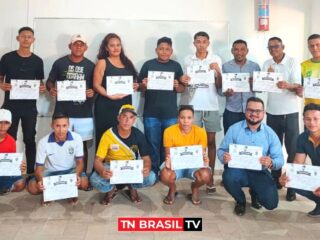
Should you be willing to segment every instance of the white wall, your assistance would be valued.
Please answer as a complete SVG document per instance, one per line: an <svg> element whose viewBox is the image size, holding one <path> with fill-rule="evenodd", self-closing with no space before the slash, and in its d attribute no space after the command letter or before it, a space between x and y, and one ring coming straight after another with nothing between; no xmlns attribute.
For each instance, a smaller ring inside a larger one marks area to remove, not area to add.
<svg viewBox="0 0 320 240"><path fill-rule="evenodd" d="M47 17L58 18L102 18L136 20L169 20L227 22L229 23L229 44L240 37L247 40L250 49L249 57L261 64L265 59L269 57L266 47L268 38L272 36L278 36L282 38L286 47L286 52L301 61L309 56L306 47L306 38L312 32L320 32L320 28L318 24L318 13L320 9L320 1L316 0L270 0L270 32L258 32L256 24L257 22L257 0L171 0L154 1L146 0L116 0L44 0L11 0L9 1L0 1L1 14L0 19L0 55L10 50L16 49L17 45L15 41L16 32L21 26L26 25L33 26L35 18ZM218 137L218 143L221 138L221 133ZM229 60L227 56L223 61ZM227 55L231 59L231 54ZM104 31L107 33L108 29Z"/></svg>

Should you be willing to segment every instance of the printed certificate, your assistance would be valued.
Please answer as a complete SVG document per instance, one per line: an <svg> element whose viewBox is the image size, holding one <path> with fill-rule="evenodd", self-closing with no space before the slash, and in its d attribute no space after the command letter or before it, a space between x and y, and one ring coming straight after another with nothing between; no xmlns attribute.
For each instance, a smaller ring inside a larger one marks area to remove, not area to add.
<svg viewBox="0 0 320 240"><path fill-rule="evenodd" d="M107 95L121 94L125 94L128 95L133 94L133 76L107 76L106 81L106 85Z"/></svg>
<svg viewBox="0 0 320 240"><path fill-rule="evenodd" d="M214 71L210 69L209 65L194 65L196 66L188 67L187 68L187 74L191 79L189 83L190 85L197 84L205 84L214 83L215 81L215 75Z"/></svg>
<svg viewBox="0 0 320 240"><path fill-rule="evenodd" d="M21 176L21 172L20 167L22 162L23 156L23 154L21 153L0 153L0 176Z"/></svg>
<svg viewBox="0 0 320 240"><path fill-rule="evenodd" d="M110 177L110 182L111 184L142 183L143 181L143 160L114 160L110 161L110 170L111 170L113 174L111 178Z"/></svg>
<svg viewBox="0 0 320 240"><path fill-rule="evenodd" d="M304 79L304 97L307 98L311 98L320 99L320 78L316 78L309 77L305 78Z"/></svg>
<svg viewBox="0 0 320 240"><path fill-rule="evenodd" d="M185 169L200 168L204 167L203 154L203 149L202 145L194 145L190 146L174 147L170 148L171 169L174 170L181 169Z"/></svg>
<svg viewBox="0 0 320 240"><path fill-rule="evenodd" d="M259 160L262 156L262 147L234 144L230 144L229 147L229 152L231 156L231 161L228 162L228 167L233 168L247 169L254 170L262 170L262 165Z"/></svg>
<svg viewBox="0 0 320 240"><path fill-rule="evenodd" d="M43 179L43 184L45 188L43 192L43 194L44 202L57 200L62 199L73 198L78 197L78 189L76 185L77 181L77 177L75 173L70 174L61 175L45 177Z"/></svg>
<svg viewBox="0 0 320 240"><path fill-rule="evenodd" d="M38 99L39 97L39 92L40 80L27 80L11 79L11 83L12 89L11 87L9 98L13 100L24 99L30 99L28 100L34 99Z"/></svg>
<svg viewBox="0 0 320 240"><path fill-rule="evenodd" d="M174 72L170 72L152 71L148 71L148 78L147 89L150 90L167 90L172 91L174 87Z"/></svg>
<svg viewBox="0 0 320 240"><path fill-rule="evenodd" d="M233 89L234 92L250 92L250 85L249 81L250 77L250 73L225 73L223 74L222 75L222 92L226 92L228 88L229 89Z"/></svg>
<svg viewBox="0 0 320 240"><path fill-rule="evenodd" d="M253 74L253 91L260 91L267 92L282 93L284 89L280 89L276 86L278 82L283 80L283 76L282 73L270 72L262 72L254 71Z"/></svg>
<svg viewBox="0 0 320 240"><path fill-rule="evenodd" d="M320 167L316 166L300 164L287 163L286 170L286 174L289 179L289 180L286 185L286 187L295 188L304 190L313 191L320 187Z"/></svg>
<svg viewBox="0 0 320 240"><path fill-rule="evenodd" d="M86 99L86 81L84 80L74 80L76 81L70 80L65 80L61 81L57 81L57 101L85 101Z"/></svg>

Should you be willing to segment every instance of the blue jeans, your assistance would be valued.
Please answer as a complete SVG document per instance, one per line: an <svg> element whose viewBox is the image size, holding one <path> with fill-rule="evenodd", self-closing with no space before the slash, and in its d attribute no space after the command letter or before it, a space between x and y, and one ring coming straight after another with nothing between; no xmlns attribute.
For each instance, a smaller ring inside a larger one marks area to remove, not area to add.
<svg viewBox="0 0 320 240"><path fill-rule="evenodd" d="M148 118L144 118L144 130L146 138L151 147L151 149L152 171L157 175L158 175L161 162L163 162L164 158L163 139L163 134L165 129L170 126L176 124L177 120L176 118L164 119L153 118L147 117Z"/></svg>
<svg viewBox="0 0 320 240"><path fill-rule="evenodd" d="M7 191L12 189L14 184L18 182L19 181L23 181L23 177L21 176L0 176L0 192L3 191Z"/></svg>
<svg viewBox="0 0 320 240"><path fill-rule="evenodd" d="M231 126L236 123L245 119L245 116L243 112L232 112L226 109L225 110L223 114L223 120L224 134L226 134L226 133L230 126Z"/></svg>
<svg viewBox="0 0 320 240"><path fill-rule="evenodd" d="M314 195L312 191L303 190L294 188L291 189L295 191L293 192L295 192L311 200L312 202L313 200L316 204L320 204L320 197L318 197L315 195Z"/></svg>
<svg viewBox="0 0 320 240"><path fill-rule="evenodd" d="M244 205L246 201L244 193L242 190L242 187L249 187L257 198L261 205L267 209L271 210L277 207L279 199L278 196L278 192L275 184L269 171L267 170L258 171L225 167L223 174L223 182L225 188L228 192L237 202Z"/></svg>
<svg viewBox="0 0 320 240"><path fill-rule="evenodd" d="M99 191L103 193L106 193L112 190L114 186L113 184L110 184L110 179L105 179L100 176L96 171L94 171L90 178L90 182L93 187L94 187ZM135 184L131 184L132 188L136 189L151 186L156 182L156 176L154 172L150 171L149 175L148 176L143 178L143 183ZM108 169L109 164L105 164L105 168L106 166Z"/></svg>

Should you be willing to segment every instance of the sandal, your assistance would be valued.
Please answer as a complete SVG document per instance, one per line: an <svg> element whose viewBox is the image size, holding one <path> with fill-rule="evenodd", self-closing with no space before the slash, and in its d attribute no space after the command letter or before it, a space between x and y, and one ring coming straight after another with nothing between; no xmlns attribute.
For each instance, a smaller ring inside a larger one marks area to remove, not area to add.
<svg viewBox="0 0 320 240"><path fill-rule="evenodd" d="M111 204L113 199L116 197L116 192L114 187L111 191L106 193L105 197L101 201L100 203L103 205L107 206Z"/></svg>
<svg viewBox="0 0 320 240"><path fill-rule="evenodd" d="M216 188L213 184L213 186L207 186L206 189L206 193L209 195L211 195L215 193L216 192Z"/></svg>
<svg viewBox="0 0 320 240"><path fill-rule="evenodd" d="M176 191L173 198L168 194L163 200L163 203L167 205L172 205L175 201L175 197L176 197L178 193Z"/></svg>
<svg viewBox="0 0 320 240"><path fill-rule="evenodd" d="M131 201L135 204L138 204L142 202L142 200L139 196L137 192L138 191L134 189L130 189L130 193L129 191Z"/></svg>
<svg viewBox="0 0 320 240"><path fill-rule="evenodd" d="M44 202L42 199L41 204L43 207L47 207L50 206L52 202L50 201Z"/></svg>
<svg viewBox="0 0 320 240"><path fill-rule="evenodd" d="M188 198L189 198L193 205L200 205L202 202L200 199L196 200L193 198L192 194L188 194Z"/></svg>
<svg viewBox="0 0 320 240"><path fill-rule="evenodd" d="M71 205L76 206L77 205L79 201L78 202L78 198L69 198L68 201Z"/></svg>

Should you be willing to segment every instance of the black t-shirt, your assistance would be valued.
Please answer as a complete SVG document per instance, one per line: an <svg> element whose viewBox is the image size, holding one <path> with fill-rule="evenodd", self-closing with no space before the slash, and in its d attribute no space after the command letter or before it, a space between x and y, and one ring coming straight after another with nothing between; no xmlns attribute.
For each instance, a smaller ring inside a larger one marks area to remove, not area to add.
<svg viewBox="0 0 320 240"><path fill-rule="evenodd" d="M0 70L0 75L5 77L5 83L11 83L11 79L40 80L44 79L43 60L39 57L33 53L28 57L22 57L18 55L17 51L14 51L4 54L1 59ZM4 103L2 107L8 109L12 111L18 111L22 112L29 111L34 108L36 108L36 100L10 100L9 97L10 91L6 91L5 96Z"/></svg>
<svg viewBox="0 0 320 240"><path fill-rule="evenodd" d="M143 133L138 129L134 127L132 127L131 133L129 137L125 139L123 138L119 135L117 125L116 127L112 127L112 130L120 140L126 144L135 154L137 160L139 155L142 157L149 155L150 155L150 149L145 137Z"/></svg>
<svg viewBox="0 0 320 240"><path fill-rule="evenodd" d="M153 117L163 119L173 118L177 117L177 92L174 90L170 91L156 90L146 90L145 95L144 113L143 116L146 117ZM179 80L183 73L181 66L177 61L171 60L165 63L160 62L156 59L152 59L144 63L139 74L138 81L142 82L143 79L148 77L148 71L159 71L174 72L174 79Z"/></svg>
<svg viewBox="0 0 320 240"><path fill-rule="evenodd" d="M85 58L80 62L76 63L72 62L68 56L65 56L55 61L49 74L48 81L55 83L57 81L72 80L76 81L81 80L86 80L86 89L92 89L93 85L93 79L94 63L89 60L90 59ZM85 101L56 101L55 112L62 112L67 113L70 117L77 118L83 118L92 117L92 113L93 97L88 99Z"/></svg>

